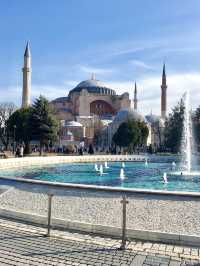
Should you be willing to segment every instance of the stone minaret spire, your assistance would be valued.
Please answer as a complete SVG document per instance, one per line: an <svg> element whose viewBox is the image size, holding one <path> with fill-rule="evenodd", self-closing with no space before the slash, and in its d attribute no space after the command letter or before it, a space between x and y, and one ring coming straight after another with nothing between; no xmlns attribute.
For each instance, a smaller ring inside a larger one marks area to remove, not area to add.
<svg viewBox="0 0 200 266"><path fill-rule="evenodd" d="M22 70L23 74L23 85L22 102L22 108L26 108L26 107L30 106L31 102L31 82L31 56L30 51L29 44L27 43L24 55L24 66Z"/></svg>
<svg viewBox="0 0 200 266"><path fill-rule="evenodd" d="M135 81L134 97L134 110L137 110L138 101L137 96L137 86Z"/></svg>
<svg viewBox="0 0 200 266"><path fill-rule="evenodd" d="M166 77L165 68L165 64L164 62L163 69L162 77L161 92L161 116L162 118L166 118L167 104L167 88Z"/></svg>
<svg viewBox="0 0 200 266"><path fill-rule="evenodd" d="M93 72L91 75L91 80L95 80L96 78L95 79L95 74Z"/></svg>

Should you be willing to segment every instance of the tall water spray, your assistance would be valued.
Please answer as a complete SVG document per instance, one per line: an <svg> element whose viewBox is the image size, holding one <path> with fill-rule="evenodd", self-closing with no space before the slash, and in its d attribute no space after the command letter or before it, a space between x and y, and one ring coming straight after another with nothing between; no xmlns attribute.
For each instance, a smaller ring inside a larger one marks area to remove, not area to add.
<svg viewBox="0 0 200 266"><path fill-rule="evenodd" d="M192 136L192 126L191 115L190 102L190 98L189 91L187 91L184 95L185 108L184 113L183 129L182 140L182 146L181 153L182 151L183 161L182 159L183 166L187 173L190 173L191 169L191 157L192 152L191 148Z"/></svg>

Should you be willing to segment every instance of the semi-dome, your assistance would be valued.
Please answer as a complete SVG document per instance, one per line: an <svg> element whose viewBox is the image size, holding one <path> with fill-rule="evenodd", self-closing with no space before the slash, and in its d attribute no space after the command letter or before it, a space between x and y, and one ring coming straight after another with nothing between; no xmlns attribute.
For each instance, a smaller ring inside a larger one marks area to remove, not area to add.
<svg viewBox="0 0 200 266"><path fill-rule="evenodd" d="M142 115L135 110L131 108L125 108L127 109L123 109L118 112L114 120L115 123L121 123L125 121L129 120L144 121L144 119Z"/></svg>
<svg viewBox="0 0 200 266"><path fill-rule="evenodd" d="M55 99L51 102L54 103L58 103L56 102L60 103L63 102L63 103L67 101L68 99L68 97L60 97Z"/></svg>
<svg viewBox="0 0 200 266"><path fill-rule="evenodd" d="M79 92L85 89L89 92L87 93L92 93L105 94L114 95L116 94L115 91L109 88L102 82L93 78L91 78L91 79L80 82L74 89L70 91L70 94L74 92Z"/></svg>
<svg viewBox="0 0 200 266"><path fill-rule="evenodd" d="M160 118L158 115L150 114L148 115L146 115L145 118L149 124L150 123L153 124L159 122Z"/></svg>
<svg viewBox="0 0 200 266"><path fill-rule="evenodd" d="M163 127L165 122L160 116L154 114L150 114L145 116L145 120L150 124L152 125L159 124L159 126Z"/></svg>

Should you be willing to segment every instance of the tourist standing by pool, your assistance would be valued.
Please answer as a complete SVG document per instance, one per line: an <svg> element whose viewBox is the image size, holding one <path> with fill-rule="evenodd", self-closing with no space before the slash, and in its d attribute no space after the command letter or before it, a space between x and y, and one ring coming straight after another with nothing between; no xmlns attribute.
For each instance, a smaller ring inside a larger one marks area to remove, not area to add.
<svg viewBox="0 0 200 266"><path fill-rule="evenodd" d="M94 155L94 150L92 144L89 145L88 153L92 155L93 153Z"/></svg>
<svg viewBox="0 0 200 266"><path fill-rule="evenodd" d="M24 148L22 144L20 147L20 152L19 157L23 157L24 153Z"/></svg>

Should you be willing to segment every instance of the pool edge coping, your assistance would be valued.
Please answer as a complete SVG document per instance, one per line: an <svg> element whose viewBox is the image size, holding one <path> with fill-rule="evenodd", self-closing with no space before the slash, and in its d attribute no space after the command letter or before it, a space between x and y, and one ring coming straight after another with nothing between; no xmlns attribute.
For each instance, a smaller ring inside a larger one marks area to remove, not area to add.
<svg viewBox="0 0 200 266"><path fill-rule="evenodd" d="M200 236L194 235L185 235L181 234L171 233L156 231L144 230L127 228L127 239L134 239L146 241L157 242L168 244L189 246L196 247L200 247ZM119 238L121 237L121 228L119 227L111 226L74 221L66 220L54 217L52 220L52 229L69 230L79 231L83 233L97 234L103 236ZM35 225L41 225L45 227L47 226L47 217L45 216L6 209L4 208L0 208L0 217L14 220Z"/></svg>

